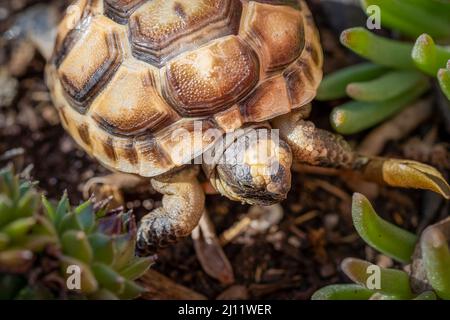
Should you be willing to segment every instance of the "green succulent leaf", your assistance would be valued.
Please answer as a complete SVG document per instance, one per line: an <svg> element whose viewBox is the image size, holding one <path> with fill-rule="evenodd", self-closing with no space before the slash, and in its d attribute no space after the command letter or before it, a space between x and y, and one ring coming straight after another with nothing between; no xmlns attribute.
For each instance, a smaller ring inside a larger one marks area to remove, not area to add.
<svg viewBox="0 0 450 320"><path fill-rule="evenodd" d="M70 281L69 276L70 278L71 274L67 272L69 268L74 266L80 269L81 273L80 274L80 288L79 293L85 294L89 295L94 293L99 289L98 282L94 274L89 266L83 262L72 257L66 256L61 257L62 266L61 273L66 277L66 281Z"/></svg>
<svg viewBox="0 0 450 320"><path fill-rule="evenodd" d="M0 233L0 251L4 250L8 245L10 243L10 239L8 235L4 233Z"/></svg>
<svg viewBox="0 0 450 320"><path fill-rule="evenodd" d="M55 218L54 223L58 230L60 226L60 223L61 225L63 219L69 210L70 208L69 200L68 199L67 192L64 192L63 196L57 206L55 213Z"/></svg>
<svg viewBox="0 0 450 320"><path fill-rule="evenodd" d="M119 300L119 298L117 295L106 289L102 288L94 293L88 297L93 300Z"/></svg>
<svg viewBox="0 0 450 320"><path fill-rule="evenodd" d="M19 198L16 209L16 214L17 212L16 218L29 217L33 215L36 210L38 206L38 200L35 193L33 192L28 192Z"/></svg>
<svg viewBox="0 0 450 320"><path fill-rule="evenodd" d="M366 81L374 79L380 76L389 70L388 68L370 63L361 63L363 64L354 65L337 71L325 77L321 83L317 93L316 99L322 101L332 100L347 97L346 88L349 83Z"/></svg>
<svg viewBox="0 0 450 320"><path fill-rule="evenodd" d="M376 292L371 296L369 300L384 300L388 301L397 300L402 300L402 298L398 296L390 294L389 295Z"/></svg>
<svg viewBox="0 0 450 320"><path fill-rule="evenodd" d="M410 91L414 89L419 83L426 83L426 77L417 71L398 70L400 71L392 71L385 74L374 80L363 82L354 82L349 84L346 89L347 95L356 100L368 102L376 102L389 100L401 95L408 95Z"/></svg>
<svg viewBox="0 0 450 320"><path fill-rule="evenodd" d="M449 101L450 101L450 59L447 63L447 68L443 68L438 71L437 77L442 90L442 91Z"/></svg>
<svg viewBox="0 0 450 320"><path fill-rule="evenodd" d="M126 279L113 269L109 266L101 263L94 263L92 266L92 270L96 278L101 286L112 292L116 294L120 294L124 291Z"/></svg>
<svg viewBox="0 0 450 320"><path fill-rule="evenodd" d="M412 58L418 69L431 76L435 77L439 70L440 69L445 67L447 63L450 59L450 51L446 48L436 45L434 41L430 36L426 34L422 34L417 40L412 51Z"/></svg>
<svg viewBox="0 0 450 320"><path fill-rule="evenodd" d="M339 284L335 285L330 285L323 288L315 292L311 298L313 300L368 300L374 293L374 291L368 289L363 286L355 284Z"/></svg>
<svg viewBox="0 0 450 320"><path fill-rule="evenodd" d="M418 239L415 235L400 228L386 221L379 217L366 197L358 193L353 194L352 211L353 223L358 233L365 242L377 250L401 262L407 263L410 262Z"/></svg>
<svg viewBox="0 0 450 320"><path fill-rule="evenodd" d="M377 64L388 67L402 69L415 69L414 63L411 57L411 52L413 48L413 45L409 43L405 43L381 37L376 35L361 27L344 30L341 35L341 43L348 48L363 57Z"/></svg>
<svg viewBox="0 0 450 320"><path fill-rule="evenodd" d="M17 201L20 195L19 190L19 182L17 178L13 175L12 171L7 168L0 171L0 188L1 192L5 197L10 199L13 201Z"/></svg>
<svg viewBox="0 0 450 320"><path fill-rule="evenodd" d="M89 201L88 201L76 208L74 211L77 216L82 228L85 232L90 232L95 226L95 215L93 207L93 204Z"/></svg>
<svg viewBox="0 0 450 320"><path fill-rule="evenodd" d="M137 282L127 280L124 287L123 291L119 296L120 299L128 300L137 298L138 297L142 294L147 291L145 288L136 283Z"/></svg>
<svg viewBox="0 0 450 320"><path fill-rule="evenodd" d="M440 298L450 300L450 253L446 237L438 228L430 227L423 232L421 239L421 247L423 260L429 282Z"/></svg>
<svg viewBox="0 0 450 320"><path fill-rule="evenodd" d="M88 264L92 262L93 258L93 251L91 247L88 239L86 235L83 231L69 230L64 233L61 238L63 253L76 259Z"/></svg>
<svg viewBox="0 0 450 320"><path fill-rule="evenodd" d="M429 89L429 83L426 81L420 80L409 94L405 94L386 101L376 102L367 102L355 101L349 102L334 108L330 115L330 122L334 129L339 133L344 135L357 133L376 125L397 113L408 105L413 102Z"/></svg>
<svg viewBox="0 0 450 320"><path fill-rule="evenodd" d="M365 0L361 0L362 5L365 10L372 5L378 6L381 10L381 22L383 26L402 32L404 34L414 38L423 33L424 31L438 38L446 38L450 37L450 3L444 1L428 0Z"/></svg>
<svg viewBox="0 0 450 320"><path fill-rule="evenodd" d="M75 212L66 212L66 213L62 218L59 224L59 234L62 234L67 231L71 230L84 231L81 223L78 216Z"/></svg>
<svg viewBox="0 0 450 320"><path fill-rule="evenodd" d="M113 266L116 270L120 270L126 267L129 261L133 259L135 255L135 240L133 235L127 234L116 236L114 238L114 244L116 252L116 258L114 262Z"/></svg>
<svg viewBox="0 0 450 320"><path fill-rule="evenodd" d="M120 274L123 276L127 279L131 280L135 280L139 278L149 269L152 264L152 258L135 257L133 261L130 262L128 266L121 270L120 269Z"/></svg>
<svg viewBox="0 0 450 320"><path fill-rule="evenodd" d="M12 242L16 242L18 241L27 234L36 223L36 219L33 217L29 217L25 218L20 218L14 221L3 227L0 231L2 233L6 234Z"/></svg>
<svg viewBox="0 0 450 320"><path fill-rule="evenodd" d="M53 224L46 216L42 215L36 215L37 224L35 225L33 229L33 233L40 235L47 235L55 237L59 236Z"/></svg>
<svg viewBox="0 0 450 320"><path fill-rule="evenodd" d="M437 298L436 294L432 291L428 291L424 292L415 297L413 300L437 300Z"/></svg>
<svg viewBox="0 0 450 320"><path fill-rule="evenodd" d="M382 268L362 260L351 258L346 258L341 265L343 271L351 280L360 285L367 287L372 275L369 271L369 267L375 266L375 268L379 268L380 272L380 284L379 288L374 288L373 290L383 295L396 297L402 299L411 299L413 296L409 282L409 277L407 273L399 270Z"/></svg>
<svg viewBox="0 0 450 320"><path fill-rule="evenodd" d="M93 233L88 238L94 254L94 262L100 262L105 264L110 265L114 262L115 253L113 241L110 237L104 234L100 233Z"/></svg>
<svg viewBox="0 0 450 320"><path fill-rule="evenodd" d="M56 219L56 210L54 206L49 202L47 198L44 195L41 197L41 201L43 205L44 211L44 212L51 222L55 223Z"/></svg>
<svg viewBox="0 0 450 320"><path fill-rule="evenodd" d="M1 226L11 221L12 217L11 206L12 206L11 199L9 199L6 195L2 194L0 194L0 212L2 213L0 216L0 226Z"/></svg>

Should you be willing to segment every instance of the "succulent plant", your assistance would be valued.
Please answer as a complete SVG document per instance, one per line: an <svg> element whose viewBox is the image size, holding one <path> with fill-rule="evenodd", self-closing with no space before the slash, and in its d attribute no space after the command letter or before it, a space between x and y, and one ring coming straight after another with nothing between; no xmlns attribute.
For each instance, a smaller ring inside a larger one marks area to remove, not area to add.
<svg viewBox="0 0 450 320"><path fill-rule="evenodd" d="M447 64L446 68L443 68L439 69L438 74L438 80L443 92L446 96L449 101L450 101L450 59Z"/></svg>
<svg viewBox="0 0 450 320"><path fill-rule="evenodd" d="M313 295L312 299L321 300L336 300L347 299L351 300L368 299L450 299L450 217L425 229L419 237L388 222L379 217L368 200L362 194L354 194L353 199L352 210L353 222L358 233L371 247L401 263L407 265L404 270L391 269L379 267L379 286L374 288L369 280L371 273L368 268L374 265L369 262L353 258L344 259L341 265L342 271L356 284L342 284L332 285L322 288Z"/></svg>
<svg viewBox="0 0 450 320"><path fill-rule="evenodd" d="M106 212L104 204L95 204L89 201L74 208L70 206L67 195L64 195L58 204L54 205L39 193L33 183L22 181L9 168L0 172L0 299L36 299L53 298L90 299L133 299L145 290L134 281L150 268L152 260L135 256L136 224L131 212ZM74 283L74 287L68 286L72 274L71 269L79 274L79 281Z"/></svg>
<svg viewBox="0 0 450 320"><path fill-rule="evenodd" d="M10 170L0 171L0 273L20 273L28 270L32 266L34 252L39 251L39 241L29 241L28 233L31 229L35 228L38 222L35 214L39 205L39 195L32 183L26 181L20 182L18 177L14 176ZM51 241L52 239L46 238L41 240Z"/></svg>
<svg viewBox="0 0 450 320"><path fill-rule="evenodd" d="M335 107L330 116L330 121L334 129L341 134L353 134L374 126L397 113L424 94L430 87L430 76L437 78L444 94L450 98L450 73L449 69L450 49L445 46L436 45L432 37L436 38L440 43L448 44L450 40L450 3L439 0L361 0L362 7L366 10L369 6L376 5L381 9L381 22L383 26L392 28L412 38L417 38L416 43L399 41L381 37L361 27L347 29L341 35L340 41L344 46L371 62L345 68L327 76L322 83L317 96L318 100L330 100L348 97L354 100Z"/></svg>

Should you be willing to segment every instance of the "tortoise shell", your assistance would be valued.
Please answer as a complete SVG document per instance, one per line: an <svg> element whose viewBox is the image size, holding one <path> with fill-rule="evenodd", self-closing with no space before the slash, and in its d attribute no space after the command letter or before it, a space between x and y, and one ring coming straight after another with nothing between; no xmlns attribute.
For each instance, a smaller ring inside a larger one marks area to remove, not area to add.
<svg viewBox="0 0 450 320"><path fill-rule="evenodd" d="M213 128L222 133L234 131L247 123L263 122L309 103L314 97L322 76L322 52L317 31L310 12L303 0L262 0L258 1L236 0L78 0L68 9L68 13L59 26L54 53L47 69L47 81L64 126L81 146L104 165L114 170L150 177L162 174L198 156L212 144L211 138L194 130L200 122L201 133ZM184 139L173 139L173 133L179 129L187 129L189 143Z"/></svg>

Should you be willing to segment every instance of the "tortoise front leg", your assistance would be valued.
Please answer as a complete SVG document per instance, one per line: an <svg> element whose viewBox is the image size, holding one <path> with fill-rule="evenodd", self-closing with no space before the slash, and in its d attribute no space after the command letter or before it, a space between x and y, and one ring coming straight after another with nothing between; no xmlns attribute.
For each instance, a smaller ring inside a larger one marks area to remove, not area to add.
<svg viewBox="0 0 450 320"><path fill-rule="evenodd" d="M137 240L137 247L141 255L152 254L158 249L176 241L177 239L188 236L198 224L203 212L205 203L205 197L203 189L197 179L198 168L189 168L180 172L166 176L152 179L151 183L154 189L163 194L162 206L153 210L142 218L138 229Z"/></svg>
<svg viewBox="0 0 450 320"><path fill-rule="evenodd" d="M280 137L289 144L295 161L311 165L347 169L361 173L364 179L396 187L428 189L441 194L446 198L450 198L450 187L442 175L433 167L414 161L376 157L371 157L358 154L352 150L346 141L341 136L318 128L311 122L303 120L300 112L294 112L278 117L272 121L272 125L280 131Z"/></svg>

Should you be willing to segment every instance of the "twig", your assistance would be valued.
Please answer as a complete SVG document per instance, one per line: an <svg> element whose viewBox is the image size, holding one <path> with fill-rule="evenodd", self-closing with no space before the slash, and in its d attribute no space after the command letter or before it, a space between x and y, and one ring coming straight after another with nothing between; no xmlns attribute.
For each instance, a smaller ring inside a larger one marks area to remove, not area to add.
<svg viewBox="0 0 450 320"><path fill-rule="evenodd" d="M192 233L192 238L194 242L194 246L199 262L206 273L210 276L218 280L223 284L232 284L234 281L234 275L232 266L225 254L216 235L213 225L206 211L205 211L198 225Z"/></svg>
<svg viewBox="0 0 450 320"><path fill-rule="evenodd" d="M184 286L178 284L173 281L165 276L154 270L150 269L140 280L141 284L148 290L140 297L148 300L206 300L207 298L203 295L196 292Z"/></svg>
<svg viewBox="0 0 450 320"><path fill-rule="evenodd" d="M358 148L358 150L361 154L374 156L380 154L383 150L386 144L390 141L403 139L406 136L431 116L432 111L431 98L420 100L401 112L396 116L370 132L365 138Z"/></svg>

